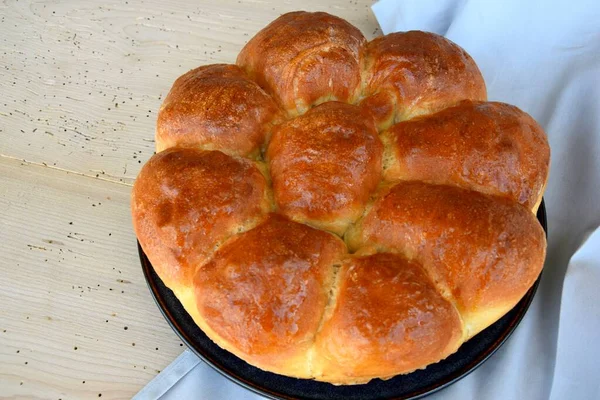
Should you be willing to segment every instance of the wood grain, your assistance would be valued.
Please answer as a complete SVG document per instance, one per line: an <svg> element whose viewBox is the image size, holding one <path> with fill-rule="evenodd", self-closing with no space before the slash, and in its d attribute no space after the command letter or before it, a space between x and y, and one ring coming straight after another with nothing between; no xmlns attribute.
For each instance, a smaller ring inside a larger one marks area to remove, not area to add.
<svg viewBox="0 0 600 400"><path fill-rule="evenodd" d="M130 222L129 199L130 186L143 163L153 154L156 111L176 77L201 64L234 61L238 51L256 31L284 12L298 9L327 11L351 21L369 38L380 33L370 8L372 1L303 1L301 6L290 1L186 0L171 5L159 0L57 1L6 0L0 4L0 152L0 283L0 399L30 399L129 398L178 355L182 346L152 301L142 275Z"/></svg>
<svg viewBox="0 0 600 400"><path fill-rule="evenodd" d="M1 240L3 244L2 275L3 289L0 294L0 394L9 398L79 398L102 393L102 398L129 398L181 351L180 342L156 308L144 281L140 266L129 214L129 187L25 164L14 160L0 159L0 178Z"/></svg>
<svg viewBox="0 0 600 400"><path fill-rule="evenodd" d="M1 134L0 154L19 158L114 181L131 183L141 167L140 161L146 160L154 151L153 140L157 110L173 82L178 76L199 65L214 63L232 63L243 46L253 34L282 13L299 8L292 2L264 1L185 1L167 5L161 0L108 1L99 2L12 1L0 7L0 29L3 33L0 45L2 78L0 88L4 96L0 102ZM328 11L347 19L361 29L368 38L379 32L368 1L333 0L321 5L318 0L302 2L302 9Z"/></svg>

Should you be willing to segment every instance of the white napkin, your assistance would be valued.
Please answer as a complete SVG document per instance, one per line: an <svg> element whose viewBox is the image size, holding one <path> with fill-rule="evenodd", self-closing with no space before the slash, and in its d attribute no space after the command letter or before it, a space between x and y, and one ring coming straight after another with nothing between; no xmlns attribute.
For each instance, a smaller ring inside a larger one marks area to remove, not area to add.
<svg viewBox="0 0 600 400"><path fill-rule="evenodd" d="M478 64L486 80L490 99L514 104L532 115L547 131L552 152L550 179L545 196L549 222L549 243L547 259L540 287L526 316L513 335L497 353L472 374L431 397L435 399L600 399L600 228L600 63L600 1L538 0L469 1L465 0L381 0L372 7L384 33L416 29L436 32L447 37L467 50ZM139 399L164 399L198 398L213 399L258 399L262 398L226 380L187 351L166 369L138 394Z"/></svg>

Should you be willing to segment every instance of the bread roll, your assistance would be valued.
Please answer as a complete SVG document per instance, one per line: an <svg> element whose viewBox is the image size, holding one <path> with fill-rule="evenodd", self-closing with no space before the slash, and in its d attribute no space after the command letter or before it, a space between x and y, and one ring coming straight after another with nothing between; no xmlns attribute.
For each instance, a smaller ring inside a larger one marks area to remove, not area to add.
<svg viewBox="0 0 600 400"><path fill-rule="evenodd" d="M270 370L299 377L311 378L310 361L310 350L325 308L333 278L333 265L338 264L346 249L342 240L331 234L296 223L276 214L271 214L263 224L234 238L221 247L210 262L201 267L195 278L195 292L198 309L204 324L214 333L213 339L221 346L231 351L251 363Z"/></svg>
<svg viewBox="0 0 600 400"><path fill-rule="evenodd" d="M361 215L365 205L381 178L382 145L377 134L376 128L370 115L356 106L338 102L328 102L312 109L304 115L279 126L275 130L267 151L267 157L273 182L274 197L280 212L295 220L342 235L350 223L354 222Z"/></svg>
<svg viewBox="0 0 600 400"><path fill-rule="evenodd" d="M434 183L455 185L489 194L507 197L531 209L535 213L541 201L549 172L550 151L546 135L540 126L527 114L515 107L504 103L463 101L457 105L438 112L398 123L382 134L382 139L386 144L384 179L389 181L400 180L420 180Z"/></svg>
<svg viewBox="0 0 600 400"><path fill-rule="evenodd" d="M272 93L289 115L296 116L307 111L310 106L324 102L334 100L352 103L359 97L361 86L361 64L363 48L366 41L361 32L343 19L321 12L313 13L300 11L284 14L255 35L240 52L236 62L262 87Z"/></svg>
<svg viewBox="0 0 600 400"><path fill-rule="evenodd" d="M197 149L172 148L155 155L145 164L137 178L132 193L131 205L134 229L142 247L160 277L168 287L191 285L191 281L197 267L205 262L219 245L230 236L254 227L271 208L266 180L254 163L248 160L230 157L219 151L205 151Z"/></svg>
<svg viewBox="0 0 600 400"><path fill-rule="evenodd" d="M156 134L156 147L158 152L174 146L194 147L211 150L219 150L233 155L257 157L273 125L282 122L283 115L273 99L243 73L241 69L235 65L215 64L200 67L190 71L177 79L159 110Z"/></svg>
<svg viewBox="0 0 600 400"><path fill-rule="evenodd" d="M438 361L455 351L463 341L463 327L459 314L452 304L441 296L421 266L396 254L382 253L366 256L352 257L346 261L339 272L335 303L316 340L316 354L314 372L316 379L339 383L361 383L377 377L387 378L400 373L406 373Z"/></svg>
<svg viewBox="0 0 600 400"><path fill-rule="evenodd" d="M462 48L445 38L433 33L418 31L408 31L389 34L375 39L368 43L365 54L363 99L361 105L372 112L380 129L388 128L392 123L412 118L416 116L435 112L455 104L464 99L475 100L486 100L486 89L484 80L475 62Z"/></svg>

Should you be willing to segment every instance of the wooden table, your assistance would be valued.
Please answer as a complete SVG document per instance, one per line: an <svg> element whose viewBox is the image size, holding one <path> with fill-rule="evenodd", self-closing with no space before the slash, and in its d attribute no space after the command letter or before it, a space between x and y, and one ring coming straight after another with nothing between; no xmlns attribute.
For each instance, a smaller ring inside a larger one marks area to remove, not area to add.
<svg viewBox="0 0 600 400"><path fill-rule="evenodd" d="M289 1L188 0L171 5L159 0L57 1L7 0L0 5L0 240L2 252L0 268L0 398L16 399L130 398L184 349L154 304L142 275L130 219L129 202L130 188L142 164L153 154L156 111L176 77L201 64L234 62L238 51L253 34L279 15L300 7ZM371 1L329 0L327 6L315 0L301 2L306 10L324 10L345 18L360 28L368 39L378 34L377 24L370 9Z"/></svg>

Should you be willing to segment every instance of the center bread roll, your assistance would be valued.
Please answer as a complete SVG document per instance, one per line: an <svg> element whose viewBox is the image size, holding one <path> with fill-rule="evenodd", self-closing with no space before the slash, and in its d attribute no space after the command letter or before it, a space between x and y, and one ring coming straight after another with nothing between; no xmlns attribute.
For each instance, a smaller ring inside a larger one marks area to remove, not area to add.
<svg viewBox="0 0 600 400"><path fill-rule="evenodd" d="M295 220L342 235L346 228L360 216L371 194L381 179L383 148L371 115L358 107L340 102L329 102L315 107L304 115L278 126L274 131L266 154L271 173L275 200L280 212Z"/></svg>

